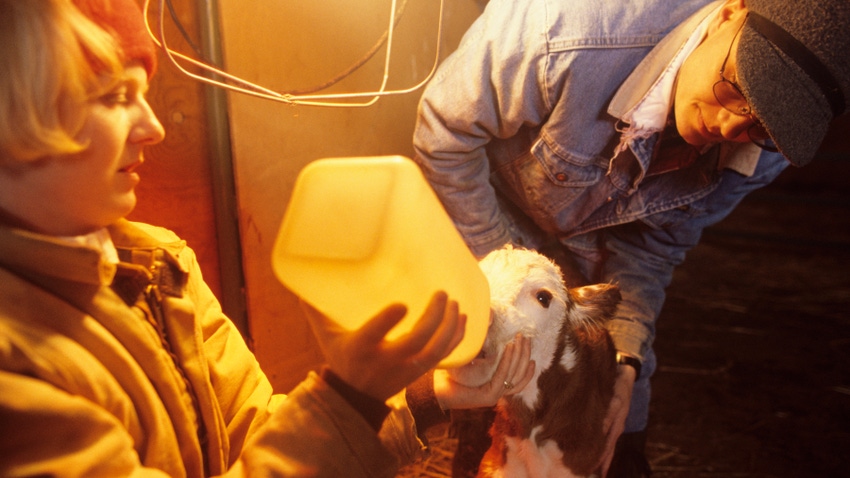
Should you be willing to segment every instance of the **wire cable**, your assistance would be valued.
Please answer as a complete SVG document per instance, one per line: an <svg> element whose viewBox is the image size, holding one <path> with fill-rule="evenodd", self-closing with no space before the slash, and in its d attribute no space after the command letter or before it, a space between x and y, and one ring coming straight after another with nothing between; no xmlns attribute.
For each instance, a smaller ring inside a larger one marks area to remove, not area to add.
<svg viewBox="0 0 850 478"><path fill-rule="evenodd" d="M422 87L431 79L439 63L444 4L444 0L440 0L435 57L432 67L426 77L418 83L408 88L387 90L394 31L400 15L397 15L397 0L392 0L389 19L389 25L386 32L386 53L382 81L380 87L374 91L326 94L303 94L281 93L246 80L201 61L182 54L169 48L165 35L164 22L164 0L159 0L158 35L153 32L148 17L151 0L145 0L144 9L146 26L152 39L165 53L169 61L182 73L195 80L229 91L288 104L330 107L365 107L374 104L380 97L410 93ZM367 54L361 64L357 64L317 89L323 89L346 77L369 59L379 48L374 47ZM193 66L210 75L210 78L188 71L177 59ZM363 100L361 101L339 101L341 100ZM383 36L378 45L384 42ZM216 80L216 76L224 80Z"/></svg>

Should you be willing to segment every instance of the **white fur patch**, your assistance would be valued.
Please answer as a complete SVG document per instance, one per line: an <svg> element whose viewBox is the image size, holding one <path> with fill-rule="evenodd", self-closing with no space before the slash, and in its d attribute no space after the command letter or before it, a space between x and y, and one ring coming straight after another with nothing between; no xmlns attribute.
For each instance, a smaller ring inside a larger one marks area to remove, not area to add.
<svg viewBox="0 0 850 478"><path fill-rule="evenodd" d="M519 439L515 437L506 437L507 456L505 465L496 476L502 476L506 478L580 478L563 465L563 454L554 441L547 440L539 448L536 444L536 436L542 427L535 427L528 439Z"/></svg>

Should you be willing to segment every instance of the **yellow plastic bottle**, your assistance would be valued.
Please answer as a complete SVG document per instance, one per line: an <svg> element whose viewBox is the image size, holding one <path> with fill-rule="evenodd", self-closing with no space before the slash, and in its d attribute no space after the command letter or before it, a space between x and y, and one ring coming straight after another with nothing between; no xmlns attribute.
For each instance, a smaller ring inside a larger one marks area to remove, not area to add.
<svg viewBox="0 0 850 478"><path fill-rule="evenodd" d="M459 303L460 311L468 316L464 340L439 365L440 369L460 366L472 360L481 349L489 323L489 287L485 277L433 191L414 161L401 156L376 157L320 159L309 164L299 174L273 249L273 271L283 284L322 313L350 330L357 329L389 304L399 302L408 306L408 314L387 336L392 339L410 329L423 312L434 292L442 290Z"/></svg>

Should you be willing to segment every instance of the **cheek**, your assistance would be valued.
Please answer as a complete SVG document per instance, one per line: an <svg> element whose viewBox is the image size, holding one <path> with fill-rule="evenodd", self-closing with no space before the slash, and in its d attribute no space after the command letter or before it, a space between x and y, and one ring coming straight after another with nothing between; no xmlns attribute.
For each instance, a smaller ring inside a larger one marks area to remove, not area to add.
<svg viewBox="0 0 850 478"><path fill-rule="evenodd" d="M35 196L34 201L39 202L49 203L56 209L73 209L82 198L90 195L92 189L99 189L100 179L92 176L89 163L85 157L75 155L51 158L37 173L30 176L30 189Z"/></svg>
<svg viewBox="0 0 850 478"><path fill-rule="evenodd" d="M696 146L706 144L708 140L703 133L706 129L705 122L706 111L705 104L694 101L688 103L677 103L675 106L675 117L676 127L679 135L688 143Z"/></svg>
<svg viewBox="0 0 850 478"><path fill-rule="evenodd" d="M130 121L123 110L96 104L90 108L84 124L76 139L84 144L88 145L87 149L80 154L85 156L90 168L94 171L100 168L103 172L110 171L117 171L119 163L127 144L130 133Z"/></svg>
<svg viewBox="0 0 850 478"><path fill-rule="evenodd" d="M111 213L120 209L126 214L136 204L133 189L137 180L126 175L117 174L119 154L111 143L100 142L80 154L57 159L63 163L52 176L49 186L45 186L56 207L68 210L68 216L83 215L97 220L102 213Z"/></svg>
<svg viewBox="0 0 850 478"><path fill-rule="evenodd" d="M106 188L114 177L115 163L112 155L107 155L103 144L95 145L79 154L60 159L64 164L54 181L56 188L61 191L71 191L81 197L102 195L108 192Z"/></svg>
<svg viewBox="0 0 850 478"><path fill-rule="evenodd" d="M713 83L705 79L706 72L693 69L694 63L686 61L680 71L674 94L673 108L677 130L684 140L691 144L697 145L704 144L706 140L703 135L705 121L711 116L711 106L715 101L712 90Z"/></svg>

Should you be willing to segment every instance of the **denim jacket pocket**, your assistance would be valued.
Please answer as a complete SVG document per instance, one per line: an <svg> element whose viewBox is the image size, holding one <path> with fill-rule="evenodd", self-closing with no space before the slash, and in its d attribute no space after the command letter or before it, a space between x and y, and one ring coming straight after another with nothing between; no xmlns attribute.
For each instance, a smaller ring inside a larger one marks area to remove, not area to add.
<svg viewBox="0 0 850 478"><path fill-rule="evenodd" d="M574 188L587 187L597 183L604 173L603 168L598 165L595 156L583 158L556 150L557 146L553 146L543 139L539 139L531 148L531 152L540 164L543 170L556 187L567 188Z"/></svg>
<svg viewBox="0 0 850 478"><path fill-rule="evenodd" d="M553 233L562 229L565 223L575 223L568 218L573 217L577 220L586 216L589 211L583 211L581 197L604 177L605 171L593 157L585 159L557 154L545 141L538 139L529 150L503 165L495 173L496 184L543 229Z"/></svg>
<svg viewBox="0 0 850 478"><path fill-rule="evenodd" d="M705 226L704 222L709 221L710 211L718 206L711 203L716 200L716 196L711 194L720 186L720 174L717 170L715 157L704 157L689 167L647 179L639 193L641 201L646 205L647 214L643 216L642 221L654 229L666 229L677 228L688 222L688 226L700 229Z"/></svg>

